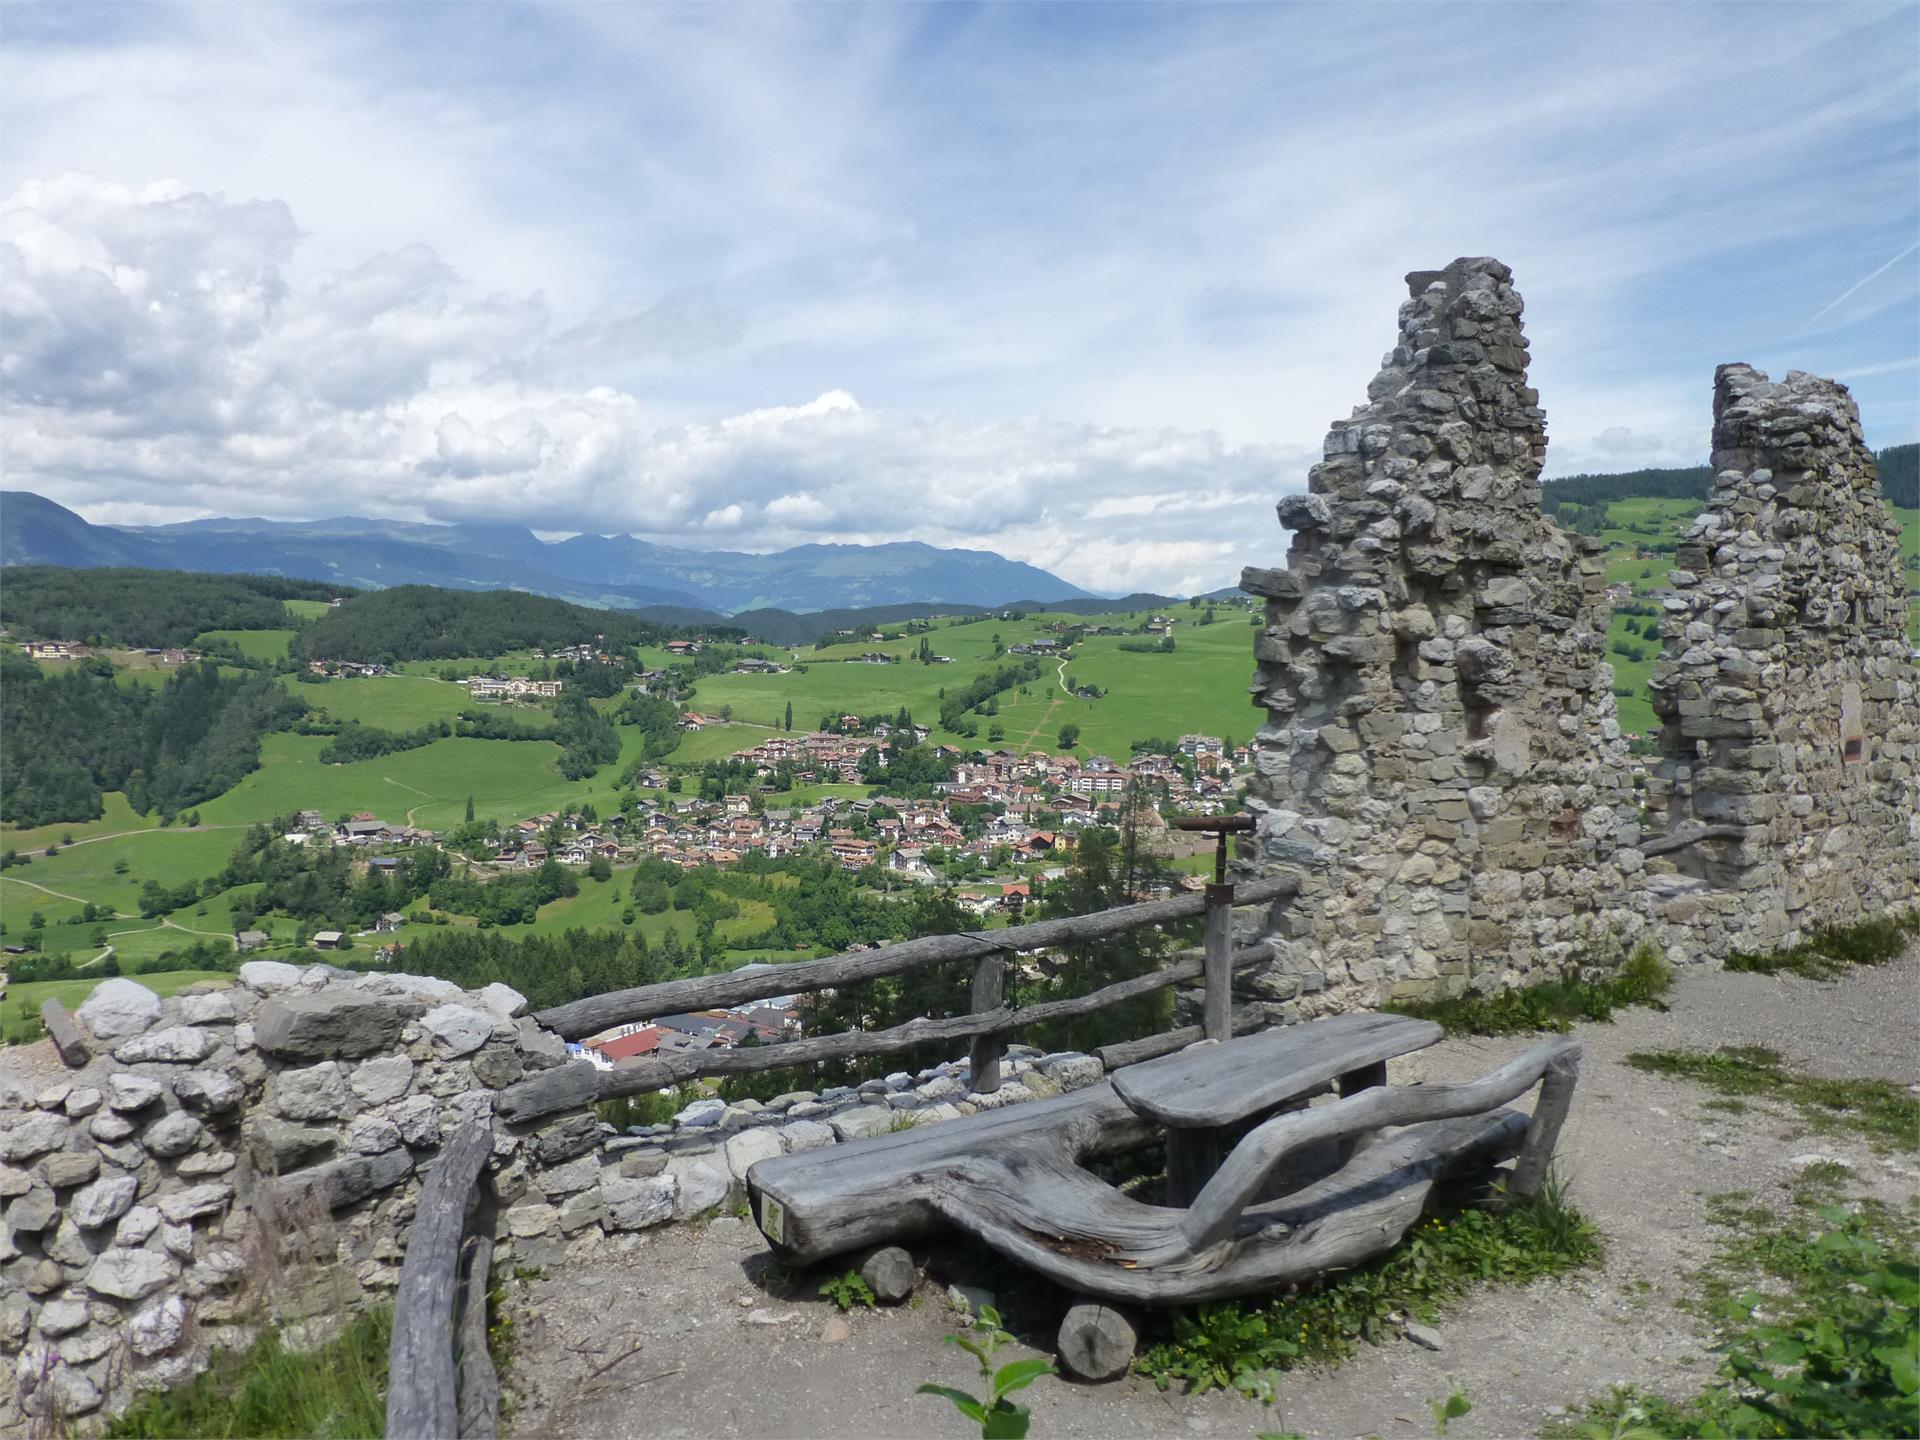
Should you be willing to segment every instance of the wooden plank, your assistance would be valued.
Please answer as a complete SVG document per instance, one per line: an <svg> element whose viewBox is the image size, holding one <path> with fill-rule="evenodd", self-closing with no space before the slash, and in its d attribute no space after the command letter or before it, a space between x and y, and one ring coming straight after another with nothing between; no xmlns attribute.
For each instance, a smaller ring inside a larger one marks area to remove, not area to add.
<svg viewBox="0 0 1920 1440"><path fill-rule="evenodd" d="M1224 1152L1224 1131L1217 1126L1188 1129L1171 1129L1166 1132L1167 1177L1166 1182L1167 1205L1174 1207L1190 1205L1218 1169Z"/></svg>
<svg viewBox="0 0 1920 1440"><path fill-rule="evenodd" d="M971 1010L975 1016L998 1014L1003 1010L1004 983L1007 960L1006 951L996 951L977 960L970 990ZM1001 1061L1007 1047L997 1031L987 1031L975 1037L969 1053L969 1090L976 1093L993 1093L1001 1086Z"/></svg>
<svg viewBox="0 0 1920 1440"><path fill-rule="evenodd" d="M750 1167L746 1180L755 1218L778 1254L789 1264L806 1264L873 1246L905 1240L938 1225L940 1217L932 1201L954 1170L978 1154L1015 1146L1028 1136L1045 1152L1081 1159L1114 1155L1152 1143L1157 1130L1134 1115L1104 1083L1062 1096L979 1113L971 1117L761 1161Z"/></svg>
<svg viewBox="0 0 1920 1440"><path fill-rule="evenodd" d="M422 1185L395 1296L390 1347L390 1374L386 1430L387 1440L445 1440L459 1433L454 1357L454 1298L458 1257L468 1199L493 1145L491 1120L479 1115L464 1123L442 1147L438 1161Z"/></svg>
<svg viewBox="0 0 1920 1440"><path fill-rule="evenodd" d="M1235 1232L1205 1250L1168 1263L1147 1264L1135 1257L1167 1246L1184 1212L1140 1204L1055 1153L1026 1140L973 1158L944 1184L929 1188L941 1216L998 1252L1070 1291L1121 1303L1182 1304L1273 1291L1348 1267L1393 1248L1419 1218L1433 1181L1442 1173L1502 1159L1518 1148L1526 1117L1505 1110L1409 1126L1384 1138L1345 1169L1294 1194L1248 1209Z"/></svg>
<svg viewBox="0 0 1920 1440"><path fill-rule="evenodd" d="M623 1022L739 1004L750 1000L844 986L947 961L970 960L997 950L1028 951L1103 938L1139 928L1190 919L1204 912L1204 895L1194 893L1073 917L1045 920L993 932L929 936L822 960L756 967L721 975L671 981L595 996L537 1012L535 1019L564 1037L576 1039ZM1239 887L1238 904L1260 904L1297 893L1299 880L1291 876L1274 876Z"/></svg>
<svg viewBox="0 0 1920 1440"><path fill-rule="evenodd" d="M1141 1264L1192 1254L1228 1236L1268 1178L1289 1153L1322 1141L1392 1126L1403 1126L1488 1112L1534 1087L1551 1069L1579 1056L1578 1041L1557 1039L1538 1044L1490 1074L1468 1084L1370 1088L1326 1106L1297 1111L1265 1122L1247 1134L1191 1206L1180 1226L1180 1244L1161 1256L1138 1255Z"/></svg>
<svg viewBox="0 0 1920 1440"><path fill-rule="evenodd" d="M1523 1198L1534 1198L1540 1193L1548 1177L1554 1147L1569 1110L1578 1075L1579 1053L1576 1049L1551 1063L1543 1078L1541 1091L1514 1169L1511 1192Z"/></svg>
<svg viewBox="0 0 1920 1440"><path fill-rule="evenodd" d="M1203 1029L1196 1024L1166 1032L1097 1048L1094 1053L1109 1073L1183 1050L1205 1039ZM1271 1018L1263 1008L1249 1007L1234 1012L1232 1026L1235 1036L1250 1034L1267 1028Z"/></svg>
<svg viewBox="0 0 1920 1440"><path fill-rule="evenodd" d="M460 1440L496 1440L502 1394L499 1379L490 1354L487 1319L487 1305L493 1237L489 1234L475 1234L466 1241L467 1258L463 1300L458 1327L458 1423Z"/></svg>
<svg viewBox="0 0 1920 1440"><path fill-rule="evenodd" d="M894 1053L920 1045L1012 1031L1032 1024L1084 1015L1201 975L1203 961L1192 956L1166 968L1110 985L1087 995L1018 1008L1003 1006L987 1014L954 1016L936 1020L919 1018L880 1032L844 1032L769 1045L684 1053L601 1070L585 1059L536 1074L501 1091L496 1101L496 1112L506 1121L522 1123L595 1101L667 1088L691 1079ZM1263 942L1234 952L1233 965L1236 970L1269 960L1270 949ZM1252 1028L1265 1022L1260 1012L1250 1012L1236 1021L1237 1029ZM1170 1048L1200 1037L1196 1031Z"/></svg>
<svg viewBox="0 0 1920 1440"><path fill-rule="evenodd" d="M1357 1013L1270 1030L1215 1046L1199 1046L1114 1072L1115 1092L1140 1113L1173 1129L1226 1125L1269 1110L1332 1083L1338 1076L1436 1043L1444 1033L1436 1023L1399 1016Z"/></svg>
<svg viewBox="0 0 1920 1440"><path fill-rule="evenodd" d="M41 1019L50 1039L64 1064L70 1068L81 1068L88 1064L91 1057L90 1045L71 1020L58 999L49 997L41 1005Z"/></svg>
<svg viewBox="0 0 1920 1440"><path fill-rule="evenodd" d="M1225 1041L1232 1037L1231 1004L1233 885L1209 883L1204 893L1207 903L1204 951L1203 1031L1207 1039Z"/></svg>

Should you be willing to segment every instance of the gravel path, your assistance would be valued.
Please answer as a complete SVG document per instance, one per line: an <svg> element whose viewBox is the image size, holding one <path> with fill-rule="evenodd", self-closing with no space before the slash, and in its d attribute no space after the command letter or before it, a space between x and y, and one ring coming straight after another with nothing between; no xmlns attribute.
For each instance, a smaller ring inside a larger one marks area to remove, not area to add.
<svg viewBox="0 0 1920 1440"><path fill-rule="evenodd" d="M1532 1435L1556 1415L1619 1382L1680 1390L1713 1370L1695 1323L1674 1306L1691 1292L1687 1272L1707 1261L1717 1244L1704 1197L1734 1190L1783 1203L1799 1157L1814 1152L1852 1165L1851 1191L1894 1201L1920 1196L1920 1169L1908 1155L1884 1161L1851 1136L1809 1136L1791 1114L1760 1106L1738 1114L1702 1108L1707 1091L1626 1067L1631 1050L1767 1044L1796 1066L1822 1074L1920 1081L1920 949L1900 962L1829 983L1705 972L1683 976L1668 1011L1630 1010L1612 1024L1582 1025L1583 1077L1560 1150L1575 1203L1602 1227L1609 1250L1599 1269L1518 1290L1485 1289L1442 1318L1440 1354L1400 1342L1363 1351L1336 1371L1285 1375L1277 1414L1230 1394L1163 1393L1137 1377L1103 1387L1044 1380L1031 1391L1036 1438L1246 1434L1291 1429L1315 1437L1431 1435L1427 1402L1463 1384L1475 1408L1448 1431L1459 1440ZM512 1370L516 1435L719 1437L967 1435L969 1429L941 1400L912 1393L926 1379L969 1388L971 1361L939 1338L953 1327L940 1281L1009 1279L958 1247L942 1243L931 1258L935 1275L908 1307L840 1317L809 1291L783 1300L758 1284L766 1257L751 1223L730 1219L632 1238L627 1252L513 1286L520 1349ZM1469 1078L1525 1047L1530 1038L1453 1041L1396 1065L1395 1080ZM1009 1294L1014 1324L1045 1309L1044 1298Z"/></svg>

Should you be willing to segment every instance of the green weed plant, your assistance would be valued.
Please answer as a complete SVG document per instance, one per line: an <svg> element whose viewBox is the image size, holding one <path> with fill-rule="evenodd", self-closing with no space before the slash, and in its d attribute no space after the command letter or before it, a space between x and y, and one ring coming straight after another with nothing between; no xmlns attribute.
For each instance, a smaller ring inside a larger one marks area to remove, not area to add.
<svg viewBox="0 0 1920 1440"><path fill-rule="evenodd" d="M1230 1387L1250 1396L1259 1394L1263 1373L1310 1363L1335 1364L1351 1354L1358 1340L1380 1341L1395 1331L1403 1314L1426 1320L1479 1284L1520 1284L1591 1264L1602 1248L1596 1229L1571 1206L1556 1183L1531 1201L1505 1199L1428 1214L1394 1251L1367 1264L1286 1291L1270 1299L1215 1302L1171 1311L1169 1333L1144 1349L1137 1367L1163 1390L1177 1383L1190 1393Z"/></svg>

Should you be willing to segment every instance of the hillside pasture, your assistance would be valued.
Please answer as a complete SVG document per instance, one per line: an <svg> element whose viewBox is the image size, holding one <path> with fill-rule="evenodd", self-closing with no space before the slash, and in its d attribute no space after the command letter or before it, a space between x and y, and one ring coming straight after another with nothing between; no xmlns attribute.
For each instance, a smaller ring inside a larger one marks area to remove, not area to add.
<svg viewBox="0 0 1920 1440"><path fill-rule="evenodd" d="M288 613L297 620L304 621L316 619L325 614L331 608L326 601L318 600L287 599L283 603Z"/></svg>
<svg viewBox="0 0 1920 1440"><path fill-rule="evenodd" d="M280 677L283 685L314 708L343 723L355 722L390 730L406 731L443 720L450 723L461 711L475 707L464 686L416 675L397 675L371 678L334 678L321 683L302 682L289 675Z"/></svg>
<svg viewBox="0 0 1920 1440"><path fill-rule="evenodd" d="M102 816L90 821L60 822L34 827L0 826L0 849L16 849L22 853L42 850L55 843L65 844L69 837L75 843L96 841L100 838L134 830L152 829L159 825L158 814L141 815L133 811L122 792L108 792L102 795Z"/></svg>
<svg viewBox="0 0 1920 1440"><path fill-rule="evenodd" d="M553 766L559 749L550 742L448 738L421 748L343 765L324 765L316 758L327 742L324 737L277 734L262 739L262 767L221 796L199 807L203 821L241 823L311 808L328 817L365 810L397 823L413 812L412 824L444 830L461 822L468 796L472 796L478 813L507 822L557 809L593 793L594 781L566 782ZM603 771L602 792L610 788L612 776Z"/></svg>
<svg viewBox="0 0 1920 1440"><path fill-rule="evenodd" d="M297 632L290 629L233 630L215 630L203 632L195 638L193 647L203 649L216 642L230 643L242 654L253 659L271 663L287 657L289 644Z"/></svg>

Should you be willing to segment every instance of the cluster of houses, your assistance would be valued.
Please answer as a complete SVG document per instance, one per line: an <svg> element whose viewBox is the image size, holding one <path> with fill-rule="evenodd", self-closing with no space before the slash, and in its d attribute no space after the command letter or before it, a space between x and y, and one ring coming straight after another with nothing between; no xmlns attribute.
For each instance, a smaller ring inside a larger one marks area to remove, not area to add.
<svg viewBox="0 0 1920 1440"><path fill-rule="evenodd" d="M425 846L437 844L440 837L436 832L405 824L392 824L367 811L357 812L342 820L328 821L318 811L304 810L297 814L294 827L280 838L289 844L306 845L321 840L334 844L364 847L392 845Z"/></svg>
<svg viewBox="0 0 1920 1440"><path fill-rule="evenodd" d="M515 823L499 838L491 862L502 869L537 869L551 859L570 866L585 866L600 858L611 864L631 862L638 857L638 849L618 836L628 826L626 817L618 813L608 818L604 831L577 815L561 815L549 813ZM548 837L557 833L561 837L549 843Z"/></svg>
<svg viewBox="0 0 1920 1440"><path fill-rule="evenodd" d="M772 1043L801 1037L802 1027L793 996L751 1003L740 1008L661 1016L645 1022L620 1025L568 1045L569 1052L603 1069L626 1068L657 1055L733 1048L745 1043Z"/></svg>
<svg viewBox="0 0 1920 1440"><path fill-rule="evenodd" d="M331 660L315 659L308 662L307 668L310 673L331 678L378 678L390 676L394 673L388 666L382 664L344 660Z"/></svg>
<svg viewBox="0 0 1920 1440"><path fill-rule="evenodd" d="M882 860L896 873L930 879L929 852L986 860L1007 851L1016 863L1041 862L1072 844L1069 832L1098 821L1137 780L1162 791L1168 808L1185 813L1218 813L1230 800L1235 775L1250 759L1244 746L1230 751L1215 736L1187 735L1179 743L1188 766L1167 755L1144 754L1125 766L1106 758L1001 750L970 758L949 746L939 752L956 760L950 776L926 799L875 796L851 800L828 795L810 806L779 808L777 792L754 799L738 793L716 802L668 795L662 803L646 802L606 853L616 861L630 854L654 855L685 867L732 864L748 853L779 855L822 844L845 870L857 871ZM798 784L859 783L861 758L879 736L814 733L773 736L736 756L768 779L784 768ZM524 824L532 833L545 833L550 816ZM549 858L542 848L518 863L538 864ZM642 774L643 785L665 780L661 774Z"/></svg>
<svg viewBox="0 0 1920 1440"><path fill-rule="evenodd" d="M505 701L532 698L551 698L560 695L564 685L564 681L549 679L543 680L520 676L476 676L468 677L466 682L471 699L486 701Z"/></svg>
<svg viewBox="0 0 1920 1440"><path fill-rule="evenodd" d="M576 663L616 663L626 658L608 651L605 647L605 634L596 634L591 642L583 642L556 648L552 650L534 649L532 653L534 659L559 661L563 660Z"/></svg>
<svg viewBox="0 0 1920 1440"><path fill-rule="evenodd" d="M91 647L83 642L59 640L28 640L19 642L19 647L27 657L39 661L77 660L89 658L93 653ZM142 647L128 652L140 655L161 666L174 667L197 661L203 657L199 652L191 649L162 647Z"/></svg>

